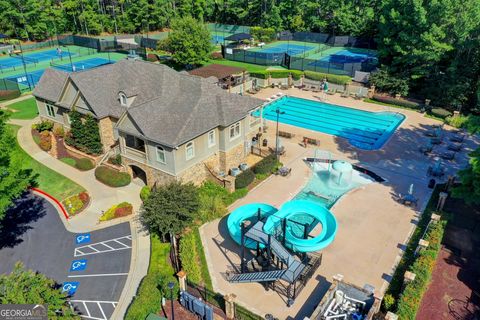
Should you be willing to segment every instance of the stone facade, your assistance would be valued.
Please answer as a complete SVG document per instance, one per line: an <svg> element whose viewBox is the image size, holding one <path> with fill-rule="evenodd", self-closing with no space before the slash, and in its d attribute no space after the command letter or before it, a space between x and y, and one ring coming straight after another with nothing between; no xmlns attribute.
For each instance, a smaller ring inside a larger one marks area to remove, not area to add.
<svg viewBox="0 0 480 320"><path fill-rule="evenodd" d="M133 160L122 155L122 164L124 164L126 168L128 173L133 177L133 171L131 167L132 165L137 167L141 169L145 172L148 186L153 187L155 184L160 185L168 184L168 183L177 179L174 176L160 170L151 167L143 163Z"/></svg>
<svg viewBox="0 0 480 320"><path fill-rule="evenodd" d="M215 154L203 161L202 161L187 169L180 173L179 180L183 182L191 182L196 185L200 185L206 180L212 176L210 172L207 167L207 166L212 169L220 168L222 170L220 167L220 160L218 154Z"/></svg>
<svg viewBox="0 0 480 320"><path fill-rule="evenodd" d="M219 154L220 168L227 173L228 173L229 169L234 167L238 167L240 163L244 162L246 156L243 143L235 147L227 151L228 152L220 151Z"/></svg>
<svg viewBox="0 0 480 320"><path fill-rule="evenodd" d="M99 129L100 136L103 147L104 152L105 151L109 150L111 146L115 144L114 130L115 122L111 117L108 117L101 119L98 121Z"/></svg>

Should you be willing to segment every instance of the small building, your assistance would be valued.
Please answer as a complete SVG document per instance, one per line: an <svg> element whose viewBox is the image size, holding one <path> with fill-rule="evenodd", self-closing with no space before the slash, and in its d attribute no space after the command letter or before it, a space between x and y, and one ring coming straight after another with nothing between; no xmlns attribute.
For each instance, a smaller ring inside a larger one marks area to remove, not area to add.
<svg viewBox="0 0 480 320"><path fill-rule="evenodd" d="M120 154L124 168L134 177L139 177L150 186L157 184L161 185L173 180L178 180L199 184L216 172L219 176L242 163L250 152L250 147L261 127L261 121L257 111L264 101L248 96L242 96L228 93L206 79L178 72L166 66L138 60L127 60L80 72L68 73L54 69L47 69L43 75L33 93L37 102L40 118L54 122L55 126L64 127L67 132L70 128L69 114L73 109L82 114L90 114L97 120L104 153L115 153Z"/></svg>
<svg viewBox="0 0 480 320"><path fill-rule="evenodd" d="M252 88L253 82L250 78L247 70L243 68L237 67L218 64L211 64L206 66L195 69L190 71L189 74L212 80L212 81L223 89L227 90L232 93L236 93L241 94Z"/></svg>

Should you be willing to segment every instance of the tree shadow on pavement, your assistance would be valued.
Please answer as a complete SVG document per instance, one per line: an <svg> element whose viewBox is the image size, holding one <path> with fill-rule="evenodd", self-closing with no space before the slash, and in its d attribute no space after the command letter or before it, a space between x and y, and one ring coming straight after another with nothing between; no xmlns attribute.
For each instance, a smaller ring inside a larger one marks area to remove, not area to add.
<svg viewBox="0 0 480 320"><path fill-rule="evenodd" d="M30 224L45 216L46 212L44 205L44 200L34 196L28 192L25 192L19 199L15 200L13 206L7 210L5 217L0 223L0 249L7 247L14 247L23 241L21 238L23 234L33 227Z"/></svg>

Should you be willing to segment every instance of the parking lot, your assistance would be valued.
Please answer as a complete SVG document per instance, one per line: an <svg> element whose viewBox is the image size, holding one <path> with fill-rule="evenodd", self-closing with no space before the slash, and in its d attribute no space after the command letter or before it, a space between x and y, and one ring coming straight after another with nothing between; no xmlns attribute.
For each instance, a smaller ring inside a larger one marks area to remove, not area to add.
<svg viewBox="0 0 480 320"><path fill-rule="evenodd" d="M0 273L10 273L16 262L20 261L28 268L42 273L58 282L71 296L72 305L87 319L110 319L119 299L126 281L130 265L132 243L129 222L84 234L74 234L66 230L55 208L48 202L39 197L28 194L19 200L14 208L10 209L6 219L3 224L0 240Z"/></svg>

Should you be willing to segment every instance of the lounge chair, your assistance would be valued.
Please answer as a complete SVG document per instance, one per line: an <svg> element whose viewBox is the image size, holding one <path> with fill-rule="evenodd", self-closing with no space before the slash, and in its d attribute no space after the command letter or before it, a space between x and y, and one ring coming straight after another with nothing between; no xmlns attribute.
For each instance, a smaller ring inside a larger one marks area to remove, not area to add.
<svg viewBox="0 0 480 320"><path fill-rule="evenodd" d="M333 90L328 90L326 93L329 95L334 95L335 94L337 90L335 89L331 89Z"/></svg>
<svg viewBox="0 0 480 320"><path fill-rule="evenodd" d="M316 93L321 92L321 89L318 87L312 86L312 92Z"/></svg>
<svg viewBox="0 0 480 320"><path fill-rule="evenodd" d="M348 90L344 91L341 95L341 97L348 98L350 96L350 92L349 94Z"/></svg>
<svg viewBox="0 0 480 320"><path fill-rule="evenodd" d="M412 195L410 194L402 195L401 193L398 200L401 204L408 205L416 207L418 202L418 199Z"/></svg>
<svg viewBox="0 0 480 320"><path fill-rule="evenodd" d="M432 152L433 146L431 144L427 144L429 145L421 146L419 149L419 151L426 155L426 154L430 154L428 153Z"/></svg>
<svg viewBox="0 0 480 320"><path fill-rule="evenodd" d="M457 152L461 150L462 148L462 144L460 143L450 143L447 148L449 150Z"/></svg>
<svg viewBox="0 0 480 320"><path fill-rule="evenodd" d="M436 145L440 144L442 143L442 139L438 137L432 137L430 140L431 144Z"/></svg>
<svg viewBox="0 0 480 320"><path fill-rule="evenodd" d="M441 157L442 158L446 160L454 160L455 156L455 152L451 151L448 151L444 152L440 155Z"/></svg>

